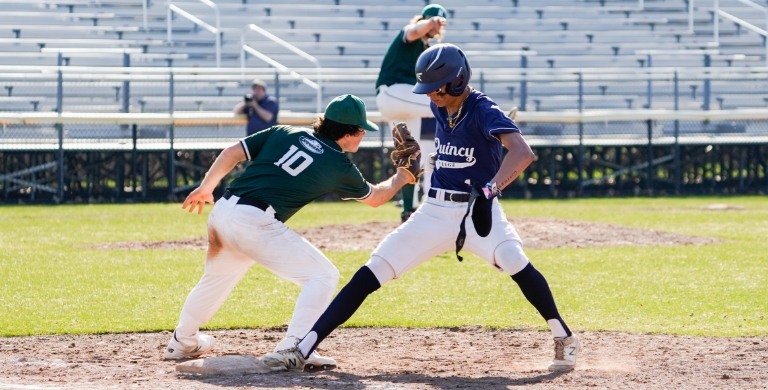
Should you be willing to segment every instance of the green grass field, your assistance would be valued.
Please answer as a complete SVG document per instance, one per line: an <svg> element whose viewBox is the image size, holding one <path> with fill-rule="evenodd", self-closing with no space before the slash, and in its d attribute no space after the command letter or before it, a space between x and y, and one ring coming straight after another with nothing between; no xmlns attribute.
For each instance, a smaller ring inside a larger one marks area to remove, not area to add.
<svg viewBox="0 0 768 390"><path fill-rule="evenodd" d="M574 330L608 330L699 335L741 336L768 335L768 201L763 197L720 198L539 200L535 201L504 200L508 215L553 217L597 221L680 233L724 238L730 241L716 245L669 247L634 247L530 250L527 255L549 280L563 315ZM0 336L64 333L99 333L173 329L185 297L202 274L204 251L132 251L87 249L78 246L95 243L186 238L205 234L206 217L183 212L178 204L141 205L0 206ZM471 254L462 264L448 253L429 262L374 294L348 324L356 326L435 326L478 325L512 328L544 328L545 324L510 279ZM255 265L211 322L210 328L265 327L284 324L289 320L298 288ZM400 211L388 204L375 210L358 203L318 203L308 206L289 222L294 229L325 224L397 219ZM328 252L341 272L343 285L368 258L369 252ZM725 202L747 208L743 211L699 211L700 206Z"/></svg>

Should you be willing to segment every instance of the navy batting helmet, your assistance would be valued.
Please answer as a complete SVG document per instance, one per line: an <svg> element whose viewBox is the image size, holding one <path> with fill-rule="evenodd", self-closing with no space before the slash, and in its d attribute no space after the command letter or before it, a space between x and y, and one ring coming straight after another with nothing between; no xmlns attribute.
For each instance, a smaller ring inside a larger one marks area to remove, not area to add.
<svg viewBox="0 0 768 390"><path fill-rule="evenodd" d="M418 58L415 68L417 82L411 92L418 94L426 94L437 90L447 84L446 92L452 96L460 96L469 83L471 76L471 68L467 59L463 52L457 46L450 44L437 44L424 51Z"/></svg>

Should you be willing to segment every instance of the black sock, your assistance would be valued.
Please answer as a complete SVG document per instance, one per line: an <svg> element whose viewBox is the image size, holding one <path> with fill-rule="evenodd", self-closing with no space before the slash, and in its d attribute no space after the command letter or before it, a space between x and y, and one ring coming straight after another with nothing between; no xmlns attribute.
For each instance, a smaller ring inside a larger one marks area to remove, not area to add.
<svg viewBox="0 0 768 390"><path fill-rule="evenodd" d="M367 266L362 266L332 301L329 306L317 321L308 334L300 343L300 347L306 359L323 339L327 337L331 332L350 318L361 305L368 295L374 292L381 287L379 281L373 273ZM310 341L314 341L310 349L306 349L305 340ZM310 339L315 337L315 341ZM314 331L315 335L311 335Z"/></svg>
<svg viewBox="0 0 768 390"><path fill-rule="evenodd" d="M522 292L529 302L535 307L545 320L556 319L561 323L569 338L572 333L559 314L552 294L547 282L543 275L530 263L525 268L511 277L519 286Z"/></svg>

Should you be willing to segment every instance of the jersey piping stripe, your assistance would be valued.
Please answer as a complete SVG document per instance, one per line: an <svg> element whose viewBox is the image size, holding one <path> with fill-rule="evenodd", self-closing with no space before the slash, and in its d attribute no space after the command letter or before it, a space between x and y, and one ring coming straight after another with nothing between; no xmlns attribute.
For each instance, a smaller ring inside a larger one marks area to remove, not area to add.
<svg viewBox="0 0 768 390"><path fill-rule="evenodd" d="M521 132L517 129L513 128L496 128L488 130L489 133L492 133L499 130L513 130L510 132Z"/></svg>
<svg viewBox="0 0 768 390"><path fill-rule="evenodd" d="M365 196L358 198L342 198L342 200L360 200L368 198L372 193L372 187L369 182L368 185L368 192Z"/></svg>
<svg viewBox="0 0 768 390"><path fill-rule="evenodd" d="M252 159L248 149L245 143L245 141L246 140L242 139L239 141L246 155L248 161L252 161Z"/></svg>

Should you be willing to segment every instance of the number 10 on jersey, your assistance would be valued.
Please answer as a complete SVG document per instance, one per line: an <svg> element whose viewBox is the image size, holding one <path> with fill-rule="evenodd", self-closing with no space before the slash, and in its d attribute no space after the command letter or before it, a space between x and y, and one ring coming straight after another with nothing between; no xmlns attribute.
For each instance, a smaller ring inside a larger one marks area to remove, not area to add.
<svg viewBox="0 0 768 390"><path fill-rule="evenodd" d="M276 162L274 164L280 167L292 176L296 176L308 167L313 161L312 157L303 151L299 150L297 146L291 145L288 151ZM303 160L297 165L295 164L301 160Z"/></svg>

